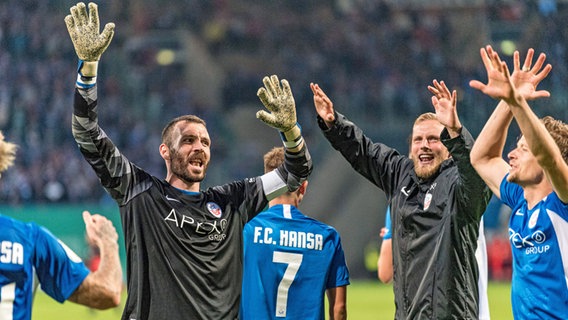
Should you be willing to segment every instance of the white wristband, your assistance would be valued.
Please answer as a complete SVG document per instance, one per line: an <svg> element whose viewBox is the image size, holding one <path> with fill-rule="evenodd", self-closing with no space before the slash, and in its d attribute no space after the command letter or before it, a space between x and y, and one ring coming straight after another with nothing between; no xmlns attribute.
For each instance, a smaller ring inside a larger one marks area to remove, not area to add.
<svg viewBox="0 0 568 320"><path fill-rule="evenodd" d="M78 75L76 83L77 87L87 89L92 87L95 86L97 77L84 77L79 74Z"/></svg>

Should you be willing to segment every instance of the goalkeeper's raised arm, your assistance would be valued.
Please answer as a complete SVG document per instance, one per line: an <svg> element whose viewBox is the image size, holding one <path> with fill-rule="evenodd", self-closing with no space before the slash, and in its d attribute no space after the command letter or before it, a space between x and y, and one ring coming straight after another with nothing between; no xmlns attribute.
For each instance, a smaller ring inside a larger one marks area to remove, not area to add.
<svg viewBox="0 0 568 320"><path fill-rule="evenodd" d="M257 118L272 127L278 129L285 148L285 159L284 166L277 169L278 173L287 183L289 192L296 190L312 171L312 161L306 145L302 136L301 129L297 121L295 101L288 81L283 78L280 82L277 75L263 77L264 87L258 88L257 95L262 103L270 113L264 110L259 110L256 114ZM266 196L271 198L271 194Z"/></svg>
<svg viewBox="0 0 568 320"><path fill-rule="evenodd" d="M80 2L70 8L70 14L65 17L65 22L79 60L78 75L77 85L86 88L94 86L96 80L98 65L101 56L109 45L113 37L115 27L114 23L107 23L104 28L101 34L98 11L98 6L94 3L89 3L89 12L87 12L87 6L82 2Z"/></svg>

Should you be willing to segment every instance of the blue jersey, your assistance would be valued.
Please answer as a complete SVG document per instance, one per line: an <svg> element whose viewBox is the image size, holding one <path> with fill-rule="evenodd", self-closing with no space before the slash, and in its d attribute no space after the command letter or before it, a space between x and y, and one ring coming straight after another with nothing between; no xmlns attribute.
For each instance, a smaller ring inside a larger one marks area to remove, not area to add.
<svg viewBox="0 0 568 320"><path fill-rule="evenodd" d="M263 212L249 222L244 228L244 270L241 305L241 319L324 319L324 298L326 289L349 285L349 275L339 235L334 228L304 215L295 206L285 205L276 205Z"/></svg>
<svg viewBox="0 0 568 320"><path fill-rule="evenodd" d="M31 314L33 298L33 292L36 286L34 282L34 271L43 291L59 302L65 301L78 287L89 273L88 269L77 255L62 243L46 229L33 223L24 223L5 216L0 215L0 319L11 319L16 320L31 319Z"/></svg>
<svg viewBox="0 0 568 320"><path fill-rule="evenodd" d="M513 259L512 291L511 296L514 319L568 319L568 205L562 203L555 192L550 194L539 202L534 208L528 209L523 190L519 185L507 182L505 177L500 185L501 201L512 209L509 225L509 237L511 244Z"/></svg>
<svg viewBox="0 0 568 320"><path fill-rule="evenodd" d="M383 236L383 240L393 239L392 238L391 225L390 206L388 206L387 209L385 219L385 223L384 227L386 228L386 231L384 235Z"/></svg>

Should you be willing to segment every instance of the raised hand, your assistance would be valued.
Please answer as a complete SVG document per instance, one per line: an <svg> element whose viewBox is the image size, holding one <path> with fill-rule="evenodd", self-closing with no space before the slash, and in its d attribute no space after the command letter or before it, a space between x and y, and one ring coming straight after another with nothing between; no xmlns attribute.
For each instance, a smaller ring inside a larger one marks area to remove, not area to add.
<svg viewBox="0 0 568 320"><path fill-rule="evenodd" d="M537 87L540 82L547 77L553 67L549 63L543 68L546 57L545 53L541 53L533 67L532 65L532 61L534 54L534 49L530 48L528 51L522 69L520 66L520 56L518 51L514 51L514 69L511 78L520 95L521 95L527 100L532 100L545 97L550 97L550 93L545 90L537 90Z"/></svg>
<svg viewBox="0 0 568 320"><path fill-rule="evenodd" d="M457 91L450 92L444 81L438 82L437 80L433 80L433 86L428 86L428 90L433 94L432 98L432 105L434 106L438 121L450 131L459 132L462 126L457 113Z"/></svg>
<svg viewBox="0 0 568 320"><path fill-rule="evenodd" d="M332 101L328 97L325 93L319 86L318 84L310 83L310 87L313 93L314 105L318 114L326 123L330 127L335 119L335 115Z"/></svg>
<svg viewBox="0 0 568 320"><path fill-rule="evenodd" d="M481 48L480 52L482 60L487 72L488 80L487 85L477 80L470 81L470 86L475 89L479 90L485 94L495 99L503 99L509 101L516 98L517 92L512 80L506 63L502 61L497 53L493 50L491 46L487 46L486 48Z"/></svg>
<svg viewBox="0 0 568 320"><path fill-rule="evenodd" d="M98 9L96 3L89 3L89 15L84 2L80 2L70 8L71 14L65 17L65 22L76 52L79 59L87 62L98 61L111 42L114 34L114 23L107 23L104 28L103 32L99 34L99 22Z"/></svg>
<svg viewBox="0 0 568 320"><path fill-rule="evenodd" d="M295 127L297 122L295 102L288 81L284 79L281 82L282 86L280 86L280 81L276 75L271 75L273 76L263 78L264 87L259 88L257 95L263 104L270 112L270 114L264 110L260 110L256 113L256 117L268 125L277 129L282 132L286 132Z"/></svg>
<svg viewBox="0 0 568 320"><path fill-rule="evenodd" d="M106 241L106 242L115 243L118 241L118 234L116 230L111 221L102 215L96 214L91 215L88 211L83 211L83 219L85 223L86 227L86 231L87 237L91 243L95 243L100 249L102 247L102 243Z"/></svg>

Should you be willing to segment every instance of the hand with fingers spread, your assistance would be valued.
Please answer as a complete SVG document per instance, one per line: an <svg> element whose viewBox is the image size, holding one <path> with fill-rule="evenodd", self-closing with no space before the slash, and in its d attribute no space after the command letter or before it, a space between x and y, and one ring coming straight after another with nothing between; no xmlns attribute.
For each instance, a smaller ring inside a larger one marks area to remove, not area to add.
<svg viewBox="0 0 568 320"><path fill-rule="evenodd" d="M512 81L520 95L521 95L527 100L533 100L545 97L550 97L550 93L545 90L537 90L537 87L543 79L547 77L553 67L549 64L543 67L544 63L546 59L546 55L542 52L533 66L532 65L532 61L534 54L534 49L530 48L527 53L522 69L520 66L520 55L518 51L515 51L513 56L514 60L514 69L511 75Z"/></svg>
<svg viewBox="0 0 568 320"><path fill-rule="evenodd" d="M98 61L110 43L114 34L114 23L107 23L102 33L99 33L99 23L98 8L95 3L89 3L89 13L87 13L87 9L84 3L81 2L70 8L71 14L66 16L65 19L68 31L79 59L86 61Z"/></svg>
<svg viewBox="0 0 568 320"><path fill-rule="evenodd" d="M291 130L297 123L295 102L288 81L284 79L281 82L282 86L280 85L280 81L276 75L271 75L273 76L263 78L264 87L259 88L257 95L263 104L270 112L270 114L264 110L260 110L256 113L256 117L268 125L284 132Z"/></svg>
<svg viewBox="0 0 568 320"><path fill-rule="evenodd" d="M268 125L277 129L281 132L281 136L285 149L294 153L298 152L304 147L304 142L300 128L297 121L295 102L288 81L283 78L281 82L275 74L271 76L263 78L264 87L259 88L257 95L263 104L271 113L261 110L256 113L256 117Z"/></svg>
<svg viewBox="0 0 568 320"><path fill-rule="evenodd" d="M543 79L547 77L553 67L549 64L544 66L546 55L542 52L532 67L532 61L534 54L534 49L529 49L522 68L520 66L520 56L517 50L514 54L514 68L513 72L509 77L509 72L506 63L500 60L498 55L491 46L480 49L482 60L486 68L488 75L488 81L487 85L475 80L470 81L470 86L494 98L497 98L496 94L509 86L507 78L511 79L512 85L516 87L516 92L527 100L532 100L544 97L549 97L550 93L545 90L537 90L537 86Z"/></svg>
<svg viewBox="0 0 568 320"><path fill-rule="evenodd" d="M95 77L97 73L97 63L101 56L109 45L113 37L115 27L114 23L107 23L104 28L102 33L99 33L100 28L99 23L98 6L94 3L89 3L89 13L87 13L87 8L83 2L80 2L70 8L71 14L65 17L65 22L77 55L81 62L79 69L81 75L88 77Z"/></svg>
<svg viewBox="0 0 568 320"><path fill-rule="evenodd" d="M521 97L513 84L509 70L506 63L500 59L498 53L493 50L491 46L487 46L486 48L481 48L480 51L483 63L486 69L489 83L485 84L477 80L470 81L470 86L495 99L502 99L508 102L510 102ZM529 71L520 71L524 73Z"/></svg>
<svg viewBox="0 0 568 320"><path fill-rule="evenodd" d="M432 104L434 107L438 120L451 132L459 133L462 126L459 119L456 106L457 104L457 94L456 90L450 91L447 87L444 81L438 82L437 80L433 80L433 86L428 86L428 90L433 94L432 99Z"/></svg>

